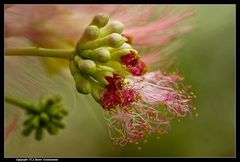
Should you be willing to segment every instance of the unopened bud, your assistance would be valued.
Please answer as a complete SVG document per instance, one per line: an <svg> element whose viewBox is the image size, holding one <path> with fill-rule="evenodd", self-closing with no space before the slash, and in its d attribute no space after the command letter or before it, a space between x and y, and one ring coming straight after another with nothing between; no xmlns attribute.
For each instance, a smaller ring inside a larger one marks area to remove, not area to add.
<svg viewBox="0 0 240 162"><path fill-rule="evenodd" d="M80 60L80 62L79 60L77 64L79 69L82 73L90 74L95 72L96 70L96 65L94 61L90 60Z"/></svg>
<svg viewBox="0 0 240 162"><path fill-rule="evenodd" d="M68 115L68 113L69 113L67 109L63 108L62 107L61 111L64 115Z"/></svg>
<svg viewBox="0 0 240 162"><path fill-rule="evenodd" d="M32 121L32 123L31 123L34 128L40 127L39 126L39 117L37 116L36 115Z"/></svg>
<svg viewBox="0 0 240 162"><path fill-rule="evenodd" d="M122 45L125 41L123 37L120 34L114 33L112 34L111 34L102 38L89 42L88 42L84 44L79 44L77 47L77 49L79 53L83 50L91 49L95 49L101 47L110 47L117 48L121 46L122 46Z"/></svg>
<svg viewBox="0 0 240 162"><path fill-rule="evenodd" d="M71 74L74 75L75 73L79 73L80 72L77 66L73 60L71 61L70 61L69 65Z"/></svg>
<svg viewBox="0 0 240 162"><path fill-rule="evenodd" d="M89 94L91 92L92 88L91 83L86 79L81 76L81 74L77 73L75 73L74 78L76 86L77 89L79 93L85 94Z"/></svg>
<svg viewBox="0 0 240 162"><path fill-rule="evenodd" d="M91 93L92 97L98 102L100 102L100 100L101 98L99 89L93 89Z"/></svg>
<svg viewBox="0 0 240 162"><path fill-rule="evenodd" d="M96 71L93 75L92 73L92 77L100 83L104 85L104 86L109 84L108 83L108 81L104 78L107 77L112 77L112 72L99 70L100 71Z"/></svg>
<svg viewBox="0 0 240 162"><path fill-rule="evenodd" d="M108 39L109 46L116 48L121 47L119 46L123 46L122 45L125 41L123 37L119 34L115 33L111 34L109 37L109 41Z"/></svg>
<svg viewBox="0 0 240 162"><path fill-rule="evenodd" d="M124 28L123 24L121 22L117 21L112 21L114 22L111 22L105 27L101 29L101 33L100 36L102 37L108 35L112 33L117 33L121 34L123 32Z"/></svg>
<svg viewBox="0 0 240 162"><path fill-rule="evenodd" d="M93 54L89 56L92 58L90 59L92 59L99 62L103 63L108 62L111 58L110 52L105 48L102 47L100 48L95 49Z"/></svg>
<svg viewBox="0 0 240 162"><path fill-rule="evenodd" d="M52 120L52 122L56 125L54 126L58 126L57 127L62 129L66 127L65 123L61 122L63 121L56 120Z"/></svg>
<svg viewBox="0 0 240 162"><path fill-rule="evenodd" d="M40 116L40 121L45 124L49 121L49 118L47 114L45 113L41 113Z"/></svg>
<svg viewBox="0 0 240 162"><path fill-rule="evenodd" d="M108 22L109 20L109 16L103 13L100 13L95 16L90 24L91 25L95 25L99 27L100 28L104 27Z"/></svg>
<svg viewBox="0 0 240 162"><path fill-rule="evenodd" d="M133 48L130 44L126 43L125 43L118 49L132 49Z"/></svg>
<svg viewBox="0 0 240 162"><path fill-rule="evenodd" d="M22 131L22 134L25 136L29 136L33 130L34 129L32 125L27 125L27 127L26 125Z"/></svg>
<svg viewBox="0 0 240 162"><path fill-rule="evenodd" d="M88 41L92 41L98 38L100 34L100 31L98 27L94 25L91 25L87 27L84 32L81 38L78 42L77 46L82 43L86 43Z"/></svg>
<svg viewBox="0 0 240 162"><path fill-rule="evenodd" d="M58 133L58 130L56 126L52 123L48 123L47 126L47 132L48 130L49 134L54 135Z"/></svg>

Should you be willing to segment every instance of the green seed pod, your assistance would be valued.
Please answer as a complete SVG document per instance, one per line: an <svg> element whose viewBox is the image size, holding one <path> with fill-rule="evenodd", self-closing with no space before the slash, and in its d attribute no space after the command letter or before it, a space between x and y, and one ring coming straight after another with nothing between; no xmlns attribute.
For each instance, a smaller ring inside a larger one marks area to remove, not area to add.
<svg viewBox="0 0 240 162"><path fill-rule="evenodd" d="M73 76L74 74L75 73L79 73L80 72L77 66L73 60L69 62L70 71Z"/></svg>
<svg viewBox="0 0 240 162"><path fill-rule="evenodd" d="M73 75L75 81L76 87L79 93L85 94L89 94L91 92L92 88L91 83L86 79L81 76L81 74L77 73L75 73L74 76Z"/></svg>
<svg viewBox="0 0 240 162"><path fill-rule="evenodd" d="M55 135L58 133L58 128L52 123L48 123L47 126L47 131L50 133L48 134Z"/></svg>
<svg viewBox="0 0 240 162"><path fill-rule="evenodd" d="M101 29L101 33L100 36L102 37L108 35L112 33L117 33L121 34L123 32L124 28L123 24L121 22L117 21L112 21L114 22L111 22L105 27Z"/></svg>
<svg viewBox="0 0 240 162"><path fill-rule="evenodd" d="M96 65L94 61L90 60L80 60L80 62L79 60L77 64L79 69L82 73L89 74L94 73L96 70Z"/></svg>
<svg viewBox="0 0 240 162"><path fill-rule="evenodd" d="M22 134L25 136L29 136L33 130L34 129L32 125L28 125L24 127L22 131Z"/></svg>
<svg viewBox="0 0 240 162"><path fill-rule="evenodd" d="M56 127L63 129L66 127L65 123L64 123L61 121L52 119L52 123L56 125L54 126L58 126Z"/></svg>
<svg viewBox="0 0 240 162"><path fill-rule="evenodd" d="M109 20L109 16L103 13L100 13L95 16L90 24L91 25L95 25L99 27L100 28L104 27L108 22Z"/></svg>
<svg viewBox="0 0 240 162"><path fill-rule="evenodd" d="M44 135L44 132L42 131L44 131L42 127L38 127L36 130L36 132L35 136L36 140L40 141L40 139L41 141Z"/></svg>
<svg viewBox="0 0 240 162"><path fill-rule="evenodd" d="M45 124L49 121L49 118L47 114L43 112L40 114L40 121Z"/></svg>
<svg viewBox="0 0 240 162"><path fill-rule="evenodd" d="M81 44L77 46L77 50L79 53L83 50L92 49L96 49L96 48L109 46L114 48L118 48L118 47L122 46L122 45L125 41L125 40L121 35L116 33L113 33L109 35L99 39L85 43L86 44Z"/></svg>

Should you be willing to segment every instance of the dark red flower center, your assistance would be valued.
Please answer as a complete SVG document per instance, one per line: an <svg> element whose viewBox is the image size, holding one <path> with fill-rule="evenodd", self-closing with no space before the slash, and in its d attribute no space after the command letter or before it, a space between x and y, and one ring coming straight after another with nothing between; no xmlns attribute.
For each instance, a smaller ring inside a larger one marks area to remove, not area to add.
<svg viewBox="0 0 240 162"><path fill-rule="evenodd" d="M115 108L115 106L120 104L121 102L121 100L117 91L113 90L107 90L109 91L105 92L101 98L101 104L105 109L110 110L114 108Z"/></svg>
<svg viewBox="0 0 240 162"><path fill-rule="evenodd" d="M121 57L120 58L121 64L128 66L126 67L132 66L130 67L135 66L136 66L137 62L138 64L139 58L134 51L130 51L130 53Z"/></svg>
<svg viewBox="0 0 240 162"><path fill-rule="evenodd" d="M127 69L135 76L141 76L147 72L147 67L143 61L139 61L136 66L132 67L128 67Z"/></svg>
<svg viewBox="0 0 240 162"><path fill-rule="evenodd" d="M111 90L116 90L121 89L123 88L123 84L124 80L123 79L119 74L115 73L113 73L113 77L105 77L105 78L108 82L107 88Z"/></svg>

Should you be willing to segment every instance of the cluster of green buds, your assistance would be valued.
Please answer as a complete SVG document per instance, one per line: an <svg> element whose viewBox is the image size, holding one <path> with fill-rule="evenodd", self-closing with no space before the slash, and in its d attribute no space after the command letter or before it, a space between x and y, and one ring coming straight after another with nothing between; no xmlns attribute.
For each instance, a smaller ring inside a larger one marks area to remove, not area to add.
<svg viewBox="0 0 240 162"><path fill-rule="evenodd" d="M27 118L23 123L23 128L22 133L24 136L28 136L35 130L36 130L35 135L36 140L40 140L43 138L44 134L44 129L46 129L49 134L53 135L57 134L59 129L61 129L65 128L65 125L63 121L62 121L64 117L68 114L68 110L62 106L61 100L60 96L56 95L52 96L43 96L40 100L38 104L35 104L17 99L10 97L6 97L5 100L10 103L14 104L25 110L26 113L28 117Z"/></svg>
<svg viewBox="0 0 240 162"><path fill-rule="evenodd" d="M109 87L111 81L106 78L112 78L115 83L114 74L120 76L117 78L124 78L125 76L130 74L141 75L146 71L145 65L141 64L141 62L139 67L139 56L137 51L128 43L128 39L122 34L124 30L123 24L118 21L113 21L108 23L109 18L106 14L100 13L95 16L91 22L86 28L82 36L77 43L76 48L76 52L74 56L70 59L70 69L71 73L74 78L77 89L79 93L86 94L91 94L95 100L99 102L101 98L101 92L107 91Z"/></svg>

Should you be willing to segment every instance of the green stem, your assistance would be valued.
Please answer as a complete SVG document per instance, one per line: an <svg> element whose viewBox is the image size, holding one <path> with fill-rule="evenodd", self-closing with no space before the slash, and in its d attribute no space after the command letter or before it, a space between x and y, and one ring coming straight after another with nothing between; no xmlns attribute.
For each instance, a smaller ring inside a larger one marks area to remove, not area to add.
<svg viewBox="0 0 240 162"><path fill-rule="evenodd" d="M37 110L36 106L33 104L29 102L14 98L9 96L5 96L5 101L14 105L18 106L19 108L23 108L22 109L32 113L39 113L39 110Z"/></svg>
<svg viewBox="0 0 240 162"><path fill-rule="evenodd" d="M49 57L53 57L69 59L70 58L74 55L75 51L74 49L50 49L34 47L30 47L28 48L11 48L5 49L5 55L8 56L36 56Z"/></svg>

